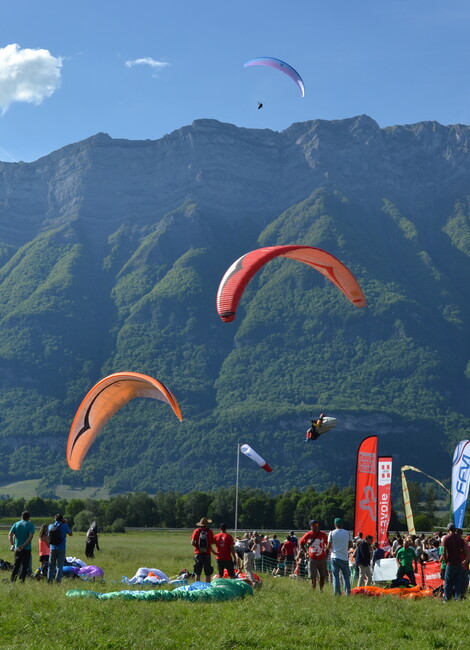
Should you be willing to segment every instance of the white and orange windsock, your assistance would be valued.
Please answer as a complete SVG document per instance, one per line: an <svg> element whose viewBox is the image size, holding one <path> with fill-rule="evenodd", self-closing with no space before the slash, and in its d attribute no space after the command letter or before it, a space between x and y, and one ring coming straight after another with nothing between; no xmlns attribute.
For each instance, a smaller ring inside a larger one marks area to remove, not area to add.
<svg viewBox="0 0 470 650"><path fill-rule="evenodd" d="M260 455L256 452L247 444L243 444L240 448L241 452L250 458L263 469L268 472L272 472L272 469Z"/></svg>

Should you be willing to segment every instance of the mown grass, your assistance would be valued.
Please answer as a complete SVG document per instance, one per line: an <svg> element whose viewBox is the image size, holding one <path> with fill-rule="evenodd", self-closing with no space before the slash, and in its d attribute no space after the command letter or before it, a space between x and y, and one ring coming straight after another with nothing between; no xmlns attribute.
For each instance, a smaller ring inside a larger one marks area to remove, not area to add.
<svg viewBox="0 0 470 650"><path fill-rule="evenodd" d="M102 487L92 487L76 488L66 485L59 484L55 488L55 493L58 498L64 498L69 500L74 498L109 499L109 490ZM30 480L19 481L0 486L0 495L8 495L14 498L21 498L30 499L38 495L38 487L41 479L28 479Z"/></svg>
<svg viewBox="0 0 470 650"><path fill-rule="evenodd" d="M82 599L70 599L65 594L71 588L111 591L127 588L121 581L123 575L131 577L140 566L158 568L171 576L192 565L192 555L188 532L173 532L131 533L120 535L102 535L100 539L102 551L96 554L95 562L105 570L105 581L98 583L64 580L60 586L29 580L24 584L8 582L9 574L1 571L0 576L8 581L0 583L0 648L70 648L74 649L177 648L220 646L227 648L302 648L309 646L320 648L386 648L396 645L401 648L468 648L469 601L444 603L440 600L404 601L393 598L335 598L327 584L325 593L312 592L308 582L264 576L263 585L252 598L224 603L159 602ZM68 541L68 554L84 558L84 534L76 534ZM5 560L8 547L5 535L1 553ZM35 545L34 550L35 567L37 558Z"/></svg>

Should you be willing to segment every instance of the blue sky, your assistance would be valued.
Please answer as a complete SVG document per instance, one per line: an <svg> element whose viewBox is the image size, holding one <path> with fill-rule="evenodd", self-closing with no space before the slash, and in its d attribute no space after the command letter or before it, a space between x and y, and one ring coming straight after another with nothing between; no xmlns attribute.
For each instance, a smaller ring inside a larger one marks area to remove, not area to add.
<svg viewBox="0 0 470 650"><path fill-rule="evenodd" d="M32 161L61 147L103 131L116 138L156 139L199 118L211 118L245 127L283 130L293 123L315 119L338 119L366 113L383 126L432 120L445 124L470 123L470 3L466 0L300 0L291 2L240 0L231 4L218 0L175 0L165 3L154 0L81 0L73 3L62 0L23 0L1 4L0 40L0 161ZM301 73L307 90L303 100L292 80L275 70L259 67L243 68L244 61L260 56L273 56L286 60ZM257 111L257 100L264 102L264 109Z"/></svg>

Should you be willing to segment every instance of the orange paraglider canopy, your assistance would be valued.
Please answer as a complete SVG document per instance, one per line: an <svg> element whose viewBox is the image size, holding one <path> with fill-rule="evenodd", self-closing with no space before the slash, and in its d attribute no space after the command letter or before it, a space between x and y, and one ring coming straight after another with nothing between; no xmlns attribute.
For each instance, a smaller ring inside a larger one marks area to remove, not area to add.
<svg viewBox="0 0 470 650"><path fill-rule="evenodd" d="M66 455L68 464L71 469L78 470L88 450L101 429L113 415L132 399L139 397L147 397L160 400L169 404L180 421L182 421L182 415L176 399L171 392L163 383L144 374L132 372L118 372L103 378L88 392L77 411L72 424L68 438Z"/></svg>
<svg viewBox="0 0 470 650"><path fill-rule="evenodd" d="M262 248L247 253L234 262L226 272L219 286L217 297L217 306L218 314L224 322L229 322L234 320L237 307L244 290L251 279L266 263L277 257L287 257L304 263L314 268L332 282L357 307L366 307L366 301L363 293L355 277L344 264L328 252L318 248L302 245L286 245Z"/></svg>

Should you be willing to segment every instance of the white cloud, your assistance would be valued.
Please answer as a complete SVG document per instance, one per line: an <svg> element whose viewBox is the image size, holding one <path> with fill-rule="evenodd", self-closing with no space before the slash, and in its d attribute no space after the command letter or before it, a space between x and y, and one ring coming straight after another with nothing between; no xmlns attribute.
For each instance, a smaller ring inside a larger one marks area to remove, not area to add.
<svg viewBox="0 0 470 650"><path fill-rule="evenodd" d="M130 68L137 65L147 65L154 69L159 70L166 67L170 65L169 63L163 61L159 61L155 60L150 57L143 57L145 58L140 58L133 60L129 60L125 62L126 67Z"/></svg>
<svg viewBox="0 0 470 650"><path fill-rule="evenodd" d="M46 98L52 95L60 84L62 61L61 57L53 57L47 49L22 49L16 44L10 44L0 49L0 110L4 113L12 102L26 102L38 105Z"/></svg>

